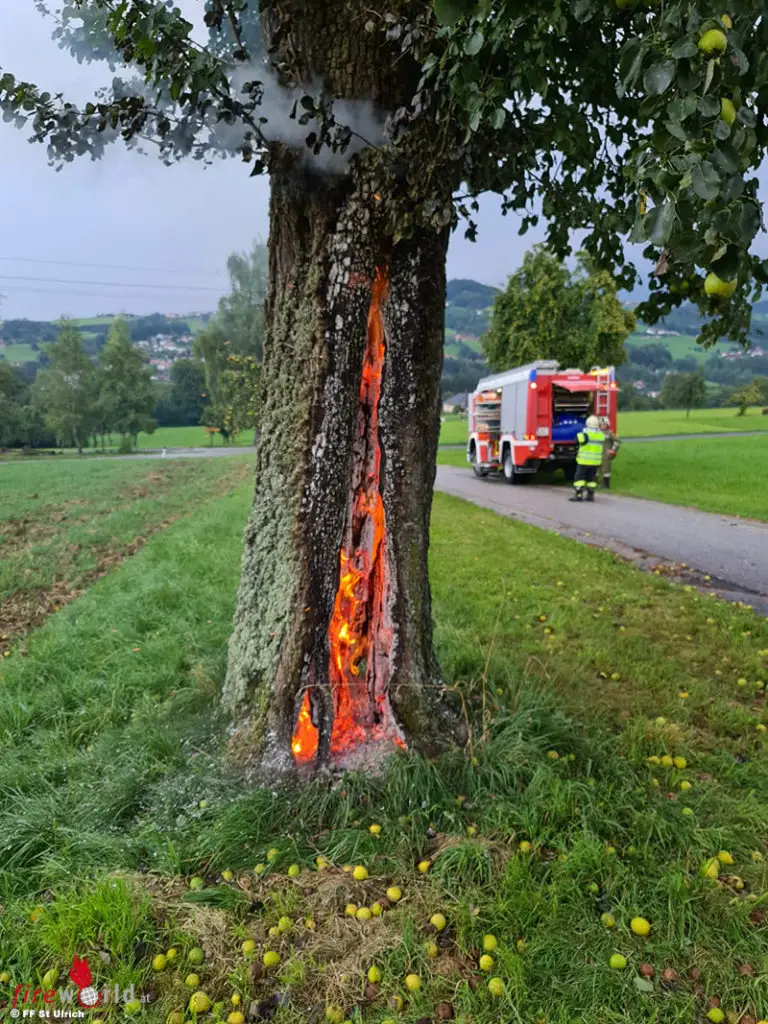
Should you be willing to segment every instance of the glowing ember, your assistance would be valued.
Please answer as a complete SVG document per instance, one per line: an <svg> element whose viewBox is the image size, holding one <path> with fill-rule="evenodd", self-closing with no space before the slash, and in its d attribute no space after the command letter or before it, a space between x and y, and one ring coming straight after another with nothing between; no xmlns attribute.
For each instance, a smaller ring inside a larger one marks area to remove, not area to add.
<svg viewBox="0 0 768 1024"><path fill-rule="evenodd" d="M385 348L382 308L389 284L385 273L377 269L367 326L367 342L363 365L351 489L352 496L340 556L339 584L329 627L329 681L334 703L334 718L331 739L331 753L337 760L361 744L382 742L405 746L393 716L387 692L391 671L392 628L388 620L385 515L380 489L381 452L378 435L378 413ZM317 731L311 720L309 694L305 695L291 748L298 763L313 759L317 749Z"/></svg>

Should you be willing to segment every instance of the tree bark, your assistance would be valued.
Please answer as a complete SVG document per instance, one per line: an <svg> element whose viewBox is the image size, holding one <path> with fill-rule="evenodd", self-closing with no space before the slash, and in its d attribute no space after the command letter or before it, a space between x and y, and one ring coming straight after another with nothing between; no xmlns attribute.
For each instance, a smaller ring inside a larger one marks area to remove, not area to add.
<svg viewBox="0 0 768 1024"><path fill-rule="evenodd" d="M343 173L330 176L315 169L303 155L276 146L271 153L270 257L262 409L257 452L255 497L247 529L241 579L223 700L235 723L229 748L235 760L270 777L336 766L376 770L387 755L404 746L432 756L462 732L445 696L433 650L427 562L430 513L440 419L447 231L417 228L409 239L394 243L387 230L386 203L393 197L375 191L385 177L374 158L355 158ZM332 0L314 7L287 0L262 17L267 46L281 24L280 46L302 80L322 78L335 97L365 97L388 111L408 100L415 68L400 63L363 29L364 5L356 0Z"/></svg>

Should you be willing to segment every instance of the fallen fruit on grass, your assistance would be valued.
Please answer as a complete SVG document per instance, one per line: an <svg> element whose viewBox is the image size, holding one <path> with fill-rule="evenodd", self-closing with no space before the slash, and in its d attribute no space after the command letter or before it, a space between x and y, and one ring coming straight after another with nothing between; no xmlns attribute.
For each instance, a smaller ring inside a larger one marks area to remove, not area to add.
<svg viewBox="0 0 768 1024"><path fill-rule="evenodd" d="M340 1007L333 1005L326 1006L325 1015L325 1019L331 1024L341 1024L344 1020L344 1012Z"/></svg>
<svg viewBox="0 0 768 1024"><path fill-rule="evenodd" d="M558 752L554 750L549 750L546 755L549 759L553 760L557 760L560 756Z"/></svg>
<svg viewBox="0 0 768 1024"><path fill-rule="evenodd" d="M680 789L683 791L688 791L692 788L692 784L687 780L682 780L680 783Z"/></svg>
<svg viewBox="0 0 768 1024"><path fill-rule="evenodd" d="M427 873L431 866L431 862L428 860L423 860L418 863L418 871L423 874Z"/></svg>
<svg viewBox="0 0 768 1024"><path fill-rule="evenodd" d="M601 914L600 919L601 923L607 928L612 928L616 925L616 920L613 914L608 912L604 912L606 913Z"/></svg>
<svg viewBox="0 0 768 1024"><path fill-rule="evenodd" d="M762 862L764 858L763 854L759 851L752 851L750 856L751 856L752 861L757 862Z"/></svg>
<svg viewBox="0 0 768 1024"><path fill-rule="evenodd" d="M282 934L283 933L290 930L293 926L293 922L291 918L287 916L281 916L278 921L278 928Z"/></svg>
<svg viewBox="0 0 768 1024"><path fill-rule="evenodd" d="M642 976L648 978L653 978L655 974L655 970L652 964L645 962L640 965L639 971Z"/></svg>
<svg viewBox="0 0 768 1024"><path fill-rule="evenodd" d="M706 877L713 879L718 878L720 862L716 856L704 862L700 869L700 873Z"/></svg>
<svg viewBox="0 0 768 1024"><path fill-rule="evenodd" d="M152 963L152 969L158 972L165 970L167 963L167 957L163 954L158 954L153 958Z"/></svg>
<svg viewBox="0 0 768 1024"><path fill-rule="evenodd" d="M655 720L655 724L658 726L664 726L666 723L666 718L662 716L658 716Z"/></svg>
<svg viewBox="0 0 768 1024"><path fill-rule="evenodd" d="M496 998L502 997L504 994L504 984L501 978L493 977L487 982L487 988L490 995Z"/></svg>
<svg viewBox="0 0 768 1024"><path fill-rule="evenodd" d="M190 988L197 988L200 983L200 976L194 973L190 973L185 979L185 985Z"/></svg>
<svg viewBox="0 0 768 1024"><path fill-rule="evenodd" d="M518 849L522 853L530 853L533 848L531 842L524 840L520 842Z"/></svg>
<svg viewBox="0 0 768 1024"><path fill-rule="evenodd" d="M356 918L359 920L370 920L373 916L372 912L369 908L364 906L357 909Z"/></svg>
<svg viewBox="0 0 768 1024"><path fill-rule="evenodd" d="M172 1011L166 1019L166 1024L184 1024L184 1014L180 1011Z"/></svg>
<svg viewBox="0 0 768 1024"><path fill-rule="evenodd" d="M237 993L233 993L230 999L231 1003L235 1006L240 1005L241 1001L241 996Z"/></svg>
<svg viewBox="0 0 768 1024"><path fill-rule="evenodd" d="M355 917L358 909L356 905L352 903L348 903L345 908L345 916Z"/></svg>
<svg viewBox="0 0 768 1024"><path fill-rule="evenodd" d="M681 770L685 769L687 766L687 761L683 756L678 756L673 759L674 766Z"/></svg>
<svg viewBox="0 0 768 1024"><path fill-rule="evenodd" d="M382 828L381 824L374 823L369 826L369 832L372 834L377 836L381 834Z"/></svg>
<svg viewBox="0 0 768 1024"><path fill-rule="evenodd" d="M366 880L369 876L367 868L362 865L356 865L352 873L353 877L356 881L362 881Z"/></svg>
<svg viewBox="0 0 768 1024"><path fill-rule="evenodd" d="M442 932L446 928L447 922L445 916L440 913L435 913L430 918L430 923L438 932Z"/></svg>
<svg viewBox="0 0 768 1024"><path fill-rule="evenodd" d="M221 872L221 876L224 881L232 881L234 877L233 871L229 869L226 869Z"/></svg>
<svg viewBox="0 0 768 1024"><path fill-rule="evenodd" d="M323 856L317 856L315 863L318 871L326 870L331 866L329 861Z"/></svg>
<svg viewBox="0 0 768 1024"><path fill-rule="evenodd" d="M386 891L386 895L388 899L392 902L398 902L402 897L402 892L400 888L396 886L390 886Z"/></svg>
<svg viewBox="0 0 768 1024"><path fill-rule="evenodd" d="M138 999L128 1000L124 1005L124 1010L126 1014L133 1015L141 1011L142 1005L141 1001Z"/></svg>
<svg viewBox="0 0 768 1024"><path fill-rule="evenodd" d="M294 878L300 876L300 868L298 864L293 864L289 866L287 873L289 877Z"/></svg>
<svg viewBox="0 0 768 1024"><path fill-rule="evenodd" d="M471 837L475 835L477 831L476 826L472 825L468 825L466 829L466 834Z"/></svg>
<svg viewBox="0 0 768 1024"><path fill-rule="evenodd" d="M725 1019L725 1014L723 1010L718 1007L712 1007L707 1013L707 1018L714 1024L721 1024Z"/></svg>
<svg viewBox="0 0 768 1024"><path fill-rule="evenodd" d="M485 954L480 957L479 962L479 966L482 971L486 972L490 972L494 965L494 960L489 954Z"/></svg>
<svg viewBox="0 0 768 1024"><path fill-rule="evenodd" d="M492 952L496 950L498 946L498 942L495 936L491 934L484 935L483 943L483 947L484 951L488 952Z"/></svg>
<svg viewBox="0 0 768 1024"><path fill-rule="evenodd" d="M367 978L370 983L375 984L379 983L382 979L382 973L379 967L374 965L369 968L367 972Z"/></svg>
<svg viewBox="0 0 768 1024"><path fill-rule="evenodd" d="M527 943L525 939L521 938L516 941L516 948L517 952L521 954L525 952L527 948Z"/></svg>
<svg viewBox="0 0 768 1024"><path fill-rule="evenodd" d="M420 990L422 983L420 977L415 974L408 974L405 979L405 985L409 992L416 992Z"/></svg>
<svg viewBox="0 0 768 1024"><path fill-rule="evenodd" d="M660 760L660 764L665 767L672 767L674 763L673 758L669 755L663 755Z"/></svg>
<svg viewBox="0 0 768 1024"><path fill-rule="evenodd" d="M170 947L165 954L168 961L172 961L176 959L178 954L178 950L174 947Z"/></svg>
<svg viewBox="0 0 768 1024"><path fill-rule="evenodd" d="M609 960L609 964L612 969L620 970L625 968L627 965L627 960L622 954L614 953Z"/></svg>
<svg viewBox="0 0 768 1024"><path fill-rule="evenodd" d="M280 851L276 848L271 848L266 855L266 861L270 862L276 859L279 855Z"/></svg>
<svg viewBox="0 0 768 1024"><path fill-rule="evenodd" d="M595 882L590 882L587 888L589 893L594 895L598 894L600 890L599 885Z"/></svg>
<svg viewBox="0 0 768 1024"><path fill-rule="evenodd" d="M311 931L314 931L316 927L316 923L313 919L309 917L305 919L304 924L307 929Z"/></svg>
<svg viewBox="0 0 768 1024"><path fill-rule="evenodd" d="M228 1015L227 1020L227 1024L245 1024L245 1018L242 1012L237 1011L233 1011Z"/></svg>
<svg viewBox="0 0 768 1024"><path fill-rule="evenodd" d="M0 983L5 984L11 981L11 976L9 972L5 971L0 972Z"/></svg>
<svg viewBox="0 0 768 1024"><path fill-rule="evenodd" d="M721 864L726 865L732 865L735 863L734 859L730 853L726 850L720 850L717 855L717 859Z"/></svg>
<svg viewBox="0 0 768 1024"><path fill-rule="evenodd" d="M683 807L681 811L681 813L685 816L693 816L694 812L692 808L688 807Z"/></svg>
<svg viewBox="0 0 768 1024"><path fill-rule="evenodd" d="M256 947L256 943L253 939L248 939L243 942L241 948L242 952L246 955L250 955L255 951Z"/></svg>
<svg viewBox="0 0 768 1024"><path fill-rule="evenodd" d="M377 917L381 916L383 910L382 905L378 902L374 902L371 906L371 911L373 916Z"/></svg>
<svg viewBox="0 0 768 1024"><path fill-rule="evenodd" d="M190 889L193 891L197 891L201 890L204 886L204 880L198 876L194 876L190 881Z"/></svg>
<svg viewBox="0 0 768 1024"><path fill-rule="evenodd" d="M52 968L45 973L42 980L43 989L47 990L51 989L57 982L59 975L58 969Z"/></svg>
<svg viewBox="0 0 768 1024"><path fill-rule="evenodd" d="M439 954L439 949L436 943L432 941L425 943L425 951L427 956L431 958L436 958Z"/></svg>
<svg viewBox="0 0 768 1024"><path fill-rule="evenodd" d="M650 923L647 919L640 917L634 917L630 923L630 927L634 934L641 936L647 936L651 929Z"/></svg>
<svg viewBox="0 0 768 1024"><path fill-rule="evenodd" d="M254 871L255 874L258 875L262 874L266 869L266 864L260 863L255 866Z"/></svg>
<svg viewBox="0 0 768 1024"><path fill-rule="evenodd" d="M280 954L275 951L269 951L269 950L264 953L262 960L264 967L271 968L278 966L280 963Z"/></svg>
<svg viewBox="0 0 768 1024"><path fill-rule="evenodd" d="M204 951L199 947L194 947L187 953L187 959L189 963L196 965L202 964L204 959Z"/></svg>
<svg viewBox="0 0 768 1024"><path fill-rule="evenodd" d="M404 1001L400 995L392 995L388 1001L388 1005L393 1009L397 1011L401 1011L404 1005Z"/></svg>

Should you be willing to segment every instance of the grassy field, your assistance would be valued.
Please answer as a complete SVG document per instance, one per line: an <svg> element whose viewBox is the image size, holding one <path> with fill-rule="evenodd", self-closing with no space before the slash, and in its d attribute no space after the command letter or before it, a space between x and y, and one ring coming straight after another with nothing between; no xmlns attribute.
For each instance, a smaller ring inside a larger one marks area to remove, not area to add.
<svg viewBox="0 0 768 1024"><path fill-rule="evenodd" d="M622 448L613 468L612 488L619 493L702 509L706 511L768 520L764 481L768 476L768 437L713 438L626 444ZM443 450L438 452L438 464L469 468L464 450ZM569 486L561 475L540 474L533 478L527 486L559 484Z"/></svg>
<svg viewBox="0 0 768 1024"><path fill-rule="evenodd" d="M680 335L673 337L656 337L642 333L634 333L627 338L626 344L633 346L643 347L652 344L662 344L668 349L674 360L680 360L687 357L694 357L698 363L702 364L714 354L734 350L739 346L726 342L719 342L714 348L706 349L696 343L696 337L692 335Z"/></svg>
<svg viewBox="0 0 768 1024"><path fill-rule="evenodd" d="M344 785L277 794L232 780L218 759L225 726L210 717L223 674L250 487L245 485L171 525L26 640L27 655L12 654L0 668L0 886L0 965L10 976L6 991L52 972L65 980L73 955L88 956L96 985L130 985L153 998L134 1012L148 1021L183 1020L191 991L201 988L217 1003L211 1016L219 1021L240 1006L284 1024L327 1018L377 1024L454 1018L468 1024L514 1021L690 1024L718 1002L735 1020L768 1015L764 984L768 770L762 683L768 669L768 625L750 613L643 575L610 556L438 495L431 550L438 651L449 685L462 693L472 729L469 756L449 756L430 766L412 755L398 757L386 779L346 778ZM346 905L375 906L385 911L369 920L347 917ZM488 971L477 969L484 935L497 939ZM366 864L368 880L354 881L341 867ZM647 938L629 929L633 916L651 922ZM258 967L266 949L280 954L279 967ZM399 885L403 899L386 904L385 889ZM171 947L178 955L154 966L151 960ZM365 973L373 966L382 975L366 990ZM447 920L443 931L428 923L435 912ZM626 968L610 968L613 954L626 958ZM109 1007L100 1015L110 1021L124 1016ZM334 866L314 871L318 854ZM193 873L204 888L190 892Z"/></svg>
<svg viewBox="0 0 768 1024"><path fill-rule="evenodd" d="M33 350L30 344L23 343L17 344L9 344L0 350L0 355L4 356L5 360L9 362L35 362L38 357L38 353Z"/></svg>
<svg viewBox="0 0 768 1024"><path fill-rule="evenodd" d="M193 460L162 463L120 462L45 464L22 462L3 467L3 499L0 518L0 655L17 639L81 594L84 588L139 549L150 535L182 515L191 503L197 504L229 491L249 476L247 459Z"/></svg>
<svg viewBox="0 0 768 1024"><path fill-rule="evenodd" d="M211 446L211 439L203 426L189 426L187 427L159 427L151 434L140 433L137 446L141 449L203 447ZM235 443L239 446L247 446L253 444L253 431L246 431L239 435ZM220 435L216 434L213 438L213 446L220 447L224 444Z"/></svg>

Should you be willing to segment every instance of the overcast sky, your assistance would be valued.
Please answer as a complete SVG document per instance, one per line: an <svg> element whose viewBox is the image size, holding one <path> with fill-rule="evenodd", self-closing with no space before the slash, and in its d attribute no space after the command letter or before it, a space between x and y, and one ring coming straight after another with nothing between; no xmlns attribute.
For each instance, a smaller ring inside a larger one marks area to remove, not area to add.
<svg viewBox="0 0 768 1024"><path fill-rule="evenodd" d="M44 146L29 144L26 133L0 120L0 163L4 198L0 226L0 318L54 319L61 315L86 316L106 312L188 312L214 309L219 296L227 290L226 259L232 251L249 249L253 239L268 234L268 184L265 178L250 178L242 162L224 159L207 168L190 160L167 168L155 157L127 152L117 143L98 162L80 158L57 173L48 164ZM60 91L81 102L90 97L94 88L110 78L105 65L80 65L51 40L52 21L43 19L30 0L0 0L0 67L53 92ZM542 235L531 230L523 239L517 235L517 217L501 218L496 196L482 200L478 243L466 242L461 228L454 234L448 258L448 276L472 278L492 285L503 285L508 275L519 266L523 253ZM181 7L203 8L199 0L182 0Z"/></svg>

